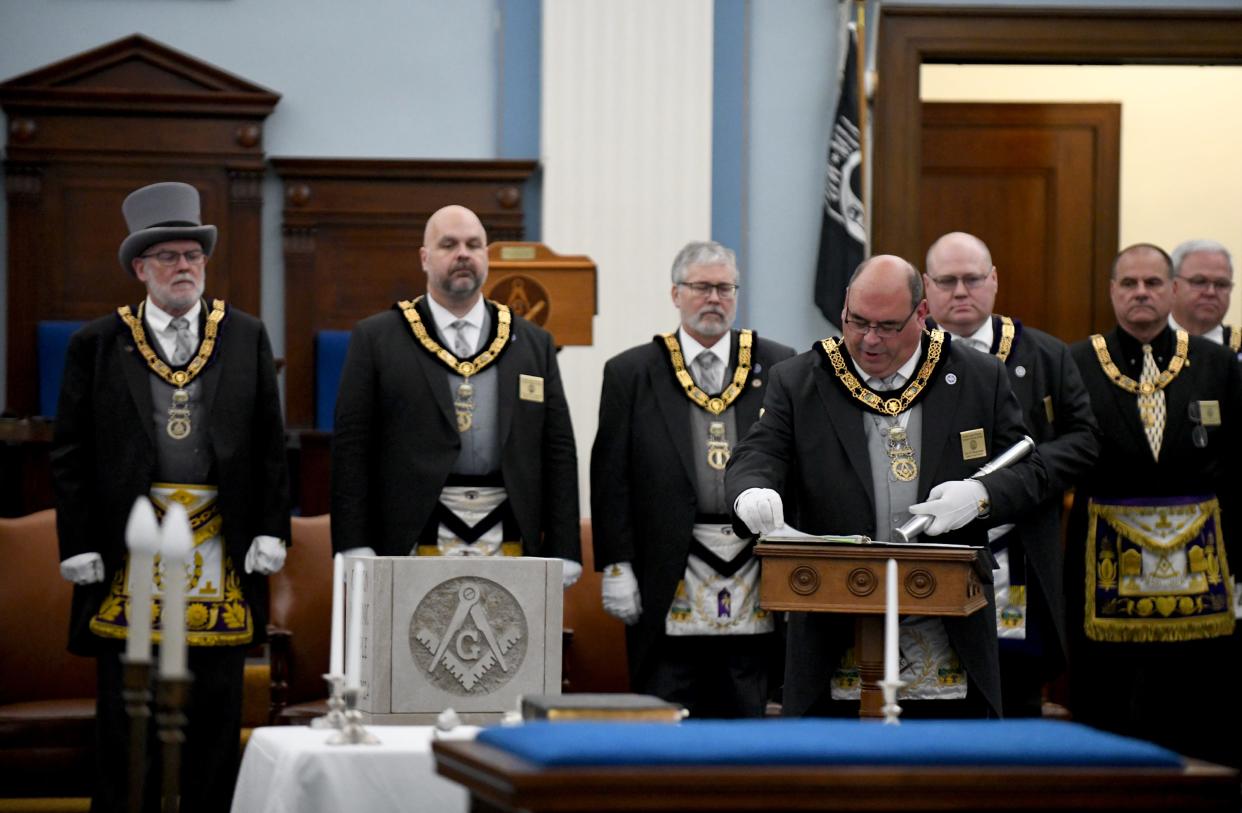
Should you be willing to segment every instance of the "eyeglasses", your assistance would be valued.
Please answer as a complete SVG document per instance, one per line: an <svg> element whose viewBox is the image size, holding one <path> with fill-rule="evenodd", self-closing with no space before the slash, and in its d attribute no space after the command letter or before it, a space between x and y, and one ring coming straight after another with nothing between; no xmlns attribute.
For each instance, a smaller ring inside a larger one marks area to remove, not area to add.
<svg viewBox="0 0 1242 813"><path fill-rule="evenodd" d="M887 321L878 323L852 317L846 308L845 327L853 331L861 336L865 336L868 332L873 331L879 338L892 338L903 330L918 309L917 304L905 318L899 322Z"/></svg>
<svg viewBox="0 0 1242 813"><path fill-rule="evenodd" d="M148 254L138 255L144 259L153 259L161 266L167 268L175 267L178 263L180 258L184 257L187 263L191 265L198 265L204 262L207 256L204 251L197 249L183 252L164 250Z"/></svg>
<svg viewBox="0 0 1242 813"><path fill-rule="evenodd" d="M988 278L989 274L973 274L958 276L949 275L932 278L929 273L928 277L937 288L946 293L955 291L960 281L969 290L973 290L981 286Z"/></svg>
<svg viewBox="0 0 1242 813"><path fill-rule="evenodd" d="M1177 277L1182 280L1194 290L1199 291L1203 291L1209 288L1213 289L1217 293L1227 293L1234 287L1234 283L1230 280L1223 280L1219 279L1215 280L1201 276L1189 277Z"/></svg>
<svg viewBox="0 0 1242 813"><path fill-rule="evenodd" d="M678 285L688 288L697 296L705 297L714 291L721 300L728 300L734 298L740 286L732 283L723 283L715 284L704 282L679 282Z"/></svg>

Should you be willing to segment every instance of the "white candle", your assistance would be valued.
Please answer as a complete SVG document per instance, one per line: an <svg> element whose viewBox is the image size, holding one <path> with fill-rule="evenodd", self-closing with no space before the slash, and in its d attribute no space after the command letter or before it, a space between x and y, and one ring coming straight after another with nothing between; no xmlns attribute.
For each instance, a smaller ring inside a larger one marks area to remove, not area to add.
<svg viewBox="0 0 1242 813"><path fill-rule="evenodd" d="M173 502L166 512L162 528L161 558L163 565L163 597L161 619L162 637L159 663L161 676L167 678L179 678L186 676L186 644L185 613L186 577L185 566L192 548L192 532L184 506Z"/></svg>
<svg viewBox="0 0 1242 813"><path fill-rule="evenodd" d="M128 519L125 536L129 552L130 602L126 654L129 661L137 663L149 663L151 658L152 601L153 587L153 560L159 546L159 527L151 504L145 496L140 496L135 501Z"/></svg>
<svg viewBox="0 0 1242 813"><path fill-rule="evenodd" d="M360 689L361 683L361 649L364 570L362 562L354 561L352 575L349 587L349 595L350 603L348 619L347 654L346 688Z"/></svg>
<svg viewBox="0 0 1242 813"><path fill-rule="evenodd" d="M343 664L344 632L344 606L343 555L338 553L334 556L333 567L333 581L331 611L330 663L329 674L335 676L343 676L344 672Z"/></svg>
<svg viewBox="0 0 1242 813"><path fill-rule="evenodd" d="M895 683L899 678L899 649L898 645L899 627L898 600L898 568L896 559L889 558L887 562L884 655L884 678L886 682Z"/></svg>

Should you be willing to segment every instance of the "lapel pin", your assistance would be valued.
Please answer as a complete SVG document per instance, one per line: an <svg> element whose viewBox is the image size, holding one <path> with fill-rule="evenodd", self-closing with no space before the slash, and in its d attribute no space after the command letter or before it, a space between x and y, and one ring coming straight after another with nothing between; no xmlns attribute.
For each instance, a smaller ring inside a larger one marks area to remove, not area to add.
<svg viewBox="0 0 1242 813"><path fill-rule="evenodd" d="M957 380L957 375L951 372L946 374L944 379L946 383L950 386L956 384Z"/></svg>
<svg viewBox="0 0 1242 813"><path fill-rule="evenodd" d="M1020 378L1025 377L1026 373L1026 369L1023 365L1018 365L1015 369L1015 375Z"/></svg>

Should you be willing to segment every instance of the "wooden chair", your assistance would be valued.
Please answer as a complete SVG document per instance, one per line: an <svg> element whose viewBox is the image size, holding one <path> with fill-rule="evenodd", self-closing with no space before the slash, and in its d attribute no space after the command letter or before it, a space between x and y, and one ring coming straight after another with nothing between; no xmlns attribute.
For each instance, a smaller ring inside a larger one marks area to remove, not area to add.
<svg viewBox="0 0 1242 813"><path fill-rule="evenodd" d="M0 797L69 797L90 795L94 772L95 667L93 659L70 655L66 649L72 586L60 577L54 510L49 509L15 519L0 519L0 657L0 781Z"/></svg>
<svg viewBox="0 0 1242 813"><path fill-rule="evenodd" d="M274 724L303 724L326 713L327 687L322 677L329 669L332 557L329 514L292 518L291 542L284 568L270 578L270 620L269 629L271 676L270 722Z"/></svg>

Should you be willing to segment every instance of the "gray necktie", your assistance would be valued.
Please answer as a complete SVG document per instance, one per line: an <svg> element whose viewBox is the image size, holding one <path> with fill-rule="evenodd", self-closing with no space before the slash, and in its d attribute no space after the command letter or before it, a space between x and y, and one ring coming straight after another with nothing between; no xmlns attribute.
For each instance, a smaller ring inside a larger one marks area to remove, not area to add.
<svg viewBox="0 0 1242 813"><path fill-rule="evenodd" d="M174 350L171 361L174 366L180 366L186 364L190 359L193 352L193 340L189 328L189 321L183 317L178 317L171 320L170 325L176 332Z"/></svg>
<svg viewBox="0 0 1242 813"><path fill-rule="evenodd" d="M722 380L723 366L721 360L712 352L704 351L697 356L692 364L695 380L702 389L710 394L718 394L722 388Z"/></svg>
<svg viewBox="0 0 1242 813"><path fill-rule="evenodd" d="M454 353L458 358L469 358L473 352L473 346L465 339L465 329L471 324L466 320L460 319L453 322L450 326L454 331L453 347Z"/></svg>

